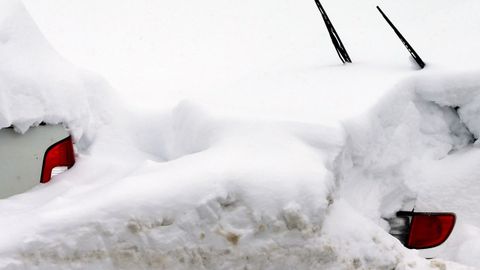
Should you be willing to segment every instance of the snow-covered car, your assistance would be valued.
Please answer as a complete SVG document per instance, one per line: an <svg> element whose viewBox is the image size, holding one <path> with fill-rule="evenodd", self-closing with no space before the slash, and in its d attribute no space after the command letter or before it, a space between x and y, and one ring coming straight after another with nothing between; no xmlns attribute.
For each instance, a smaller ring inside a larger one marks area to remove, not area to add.
<svg viewBox="0 0 480 270"><path fill-rule="evenodd" d="M52 177L61 173L72 167L75 162L75 156L72 138L67 130L61 125L48 125L43 124L29 129L26 133L22 134L15 131L13 127L0 129L0 198L4 198L24 192L41 183L48 183Z"/></svg>

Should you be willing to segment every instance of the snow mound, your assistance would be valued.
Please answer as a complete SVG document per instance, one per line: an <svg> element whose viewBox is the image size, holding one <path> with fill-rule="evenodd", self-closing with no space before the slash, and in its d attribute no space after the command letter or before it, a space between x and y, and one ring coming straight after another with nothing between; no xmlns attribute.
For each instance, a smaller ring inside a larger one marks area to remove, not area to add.
<svg viewBox="0 0 480 270"><path fill-rule="evenodd" d="M23 133L31 126L44 122L53 124L62 123L72 130L73 135L79 140L82 136L87 141L93 136L93 132L107 117L105 100L109 89L108 84L101 78L88 72L78 69L58 55L41 33L19 0L1 0L0 6L0 128L14 126L16 130Z"/></svg>
<svg viewBox="0 0 480 270"><path fill-rule="evenodd" d="M248 122L231 119L216 119L189 103L183 103L172 112L151 116L150 120L157 119L156 125L145 125L136 120L148 117L119 117L128 121L115 122L116 127L103 131L91 147L90 156L82 158L76 166L50 185L12 198L0 204L0 211L5 214L0 223L0 227L8 228L17 223L9 235L0 235L0 266L5 269L29 268L46 269L252 269L310 269L314 267L325 269L440 269L448 264L442 261L428 262L405 248L378 225L362 216L341 198L335 198L336 185L334 172L335 160L343 144L343 131L320 126L280 122ZM119 130L123 130L122 136L111 137ZM31 202L36 202L37 207L32 209Z"/></svg>
<svg viewBox="0 0 480 270"><path fill-rule="evenodd" d="M153 113L117 110L114 119L109 120L108 85L100 78L75 68L60 57L42 36L20 3L9 0L2 0L0 8L0 57L6 59L0 63L0 127L12 125L21 133L39 122L64 123L80 141L91 145L80 150L77 165L45 185L0 202L0 227L6 234L0 234L0 269L11 269L338 269L468 269L459 265L441 260L424 260L416 251L408 250L397 240L388 234L388 225L384 219L390 217L407 202L415 199L420 210L452 210L459 214L459 228L446 245L441 257L472 265L480 265L472 255L479 248L475 241L480 238L476 199L479 187L475 183L478 153L475 142L480 132L477 118L479 83L474 74L445 75L431 72L402 82L371 111L359 119L347 121L342 128L292 122L261 121L214 117L195 105L185 102L169 112ZM468 193L452 204L452 197L468 188ZM108 125L92 139L95 129L107 120ZM466 204L475 206L464 210Z"/></svg>
<svg viewBox="0 0 480 270"><path fill-rule="evenodd" d="M478 118L480 107L480 83L478 72L444 73L427 70L425 73L400 82L369 112L363 116L346 122L345 127L348 135L338 169L341 186L339 196L345 199L359 211L388 230L388 226L383 219L391 216L400 209L411 210L413 206L418 211L451 211L456 213L458 219L456 228L448 241L435 251L434 255L479 267L480 262L465 255L461 250L472 249L470 238L478 238L478 234L471 227L479 229L480 221L478 195L480 188L478 182L479 150L477 144L480 125Z"/></svg>

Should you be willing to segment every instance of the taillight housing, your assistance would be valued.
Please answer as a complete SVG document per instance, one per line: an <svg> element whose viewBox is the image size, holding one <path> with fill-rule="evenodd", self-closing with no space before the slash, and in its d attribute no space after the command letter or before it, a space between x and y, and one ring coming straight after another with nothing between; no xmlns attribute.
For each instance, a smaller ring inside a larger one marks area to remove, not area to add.
<svg viewBox="0 0 480 270"><path fill-rule="evenodd" d="M404 229L407 233L402 235L404 237L399 237L401 234L396 235L407 248L416 249L423 249L432 248L440 245L447 240L453 230L456 221L456 217L454 213L437 213L415 212L402 212L397 212L397 217L406 221Z"/></svg>
<svg viewBox="0 0 480 270"><path fill-rule="evenodd" d="M49 182L52 176L52 171L56 168L60 167L64 167L71 168L75 163L75 155L73 146L73 142L71 136L70 136L56 143L48 148L44 156L42 171L41 176L41 183L45 183Z"/></svg>
<svg viewBox="0 0 480 270"><path fill-rule="evenodd" d="M454 213L421 213L423 214L414 213L411 223L409 236L407 244L407 247L418 249L423 249L435 247L445 242L451 233L455 225L456 217Z"/></svg>

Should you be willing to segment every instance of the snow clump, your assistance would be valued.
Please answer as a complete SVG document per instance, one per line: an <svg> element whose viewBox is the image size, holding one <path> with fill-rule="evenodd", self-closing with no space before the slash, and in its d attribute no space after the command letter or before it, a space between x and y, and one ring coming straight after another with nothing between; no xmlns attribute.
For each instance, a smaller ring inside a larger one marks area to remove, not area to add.
<svg viewBox="0 0 480 270"><path fill-rule="evenodd" d="M88 144L93 136L95 130L110 117L107 112L110 87L101 77L78 68L68 62L59 55L42 35L23 5L17 0L1 0L0 6L0 128L12 126L19 132L23 133L27 131L29 127L37 125L43 122L51 124L63 124L70 129L77 141L83 138L82 143Z"/></svg>

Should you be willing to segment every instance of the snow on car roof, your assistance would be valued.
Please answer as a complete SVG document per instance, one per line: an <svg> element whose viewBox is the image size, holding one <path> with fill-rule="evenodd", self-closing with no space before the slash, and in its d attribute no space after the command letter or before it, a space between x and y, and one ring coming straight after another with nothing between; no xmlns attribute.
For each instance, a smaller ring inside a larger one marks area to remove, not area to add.
<svg viewBox="0 0 480 270"><path fill-rule="evenodd" d="M64 123L72 132L78 140L84 135L91 136L97 126L102 122L105 115L101 104L106 100L110 87L101 77L76 67L59 55L41 33L37 26L20 1L12 0L1 1L0 24L0 94L0 128L12 125L20 132L25 132L30 126L45 122L53 124Z"/></svg>

